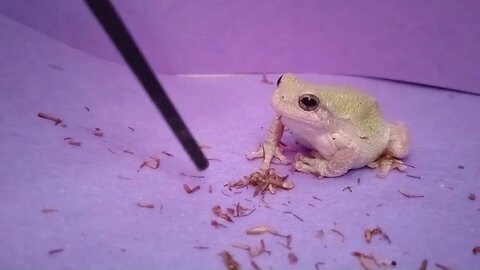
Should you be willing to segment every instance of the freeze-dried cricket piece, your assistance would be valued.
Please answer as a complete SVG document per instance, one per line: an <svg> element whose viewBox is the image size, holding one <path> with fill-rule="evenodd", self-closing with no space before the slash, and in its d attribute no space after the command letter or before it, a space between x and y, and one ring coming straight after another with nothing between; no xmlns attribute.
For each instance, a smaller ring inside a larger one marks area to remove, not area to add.
<svg viewBox="0 0 480 270"><path fill-rule="evenodd" d="M305 221L300 217L294 213L290 211L283 211L283 213L291 214L293 216L299 220L303 222Z"/></svg>
<svg viewBox="0 0 480 270"><path fill-rule="evenodd" d="M433 264L438 268L442 270L450 270L452 269L448 267L438 263Z"/></svg>
<svg viewBox="0 0 480 270"><path fill-rule="evenodd" d="M218 222L219 221L213 220L211 221L211 225L217 228L227 228L227 226L223 224Z"/></svg>
<svg viewBox="0 0 480 270"><path fill-rule="evenodd" d="M68 140L68 144L75 146L76 146L80 147L82 143L78 141L76 141L72 139L68 139L67 142Z"/></svg>
<svg viewBox="0 0 480 270"><path fill-rule="evenodd" d="M288 259L290 264L293 264L298 262L298 257L292 252L291 251L288 255Z"/></svg>
<svg viewBox="0 0 480 270"><path fill-rule="evenodd" d="M88 112L90 112L90 108L86 106L84 106L84 109Z"/></svg>
<svg viewBox="0 0 480 270"><path fill-rule="evenodd" d="M259 256L264 253L268 254L269 256L271 253L271 251L267 250L263 239L260 242L260 247L257 247L252 249L249 245L238 243L236 243L232 245L233 247L241 249L247 251L251 259Z"/></svg>
<svg viewBox="0 0 480 270"><path fill-rule="evenodd" d="M425 259L424 260L423 259L419 268L419 270L427 270L428 265L428 261L429 260Z"/></svg>
<svg viewBox="0 0 480 270"><path fill-rule="evenodd" d="M353 192L351 188L351 186L348 186L344 188L343 187L342 191L349 190L351 192Z"/></svg>
<svg viewBox="0 0 480 270"><path fill-rule="evenodd" d="M185 177L198 178L205 178L205 176L197 175L188 175L182 172L181 171L180 175Z"/></svg>
<svg viewBox="0 0 480 270"><path fill-rule="evenodd" d="M472 251L473 254L476 255L480 253L480 246L477 246L473 248Z"/></svg>
<svg viewBox="0 0 480 270"><path fill-rule="evenodd" d="M357 257L363 269L368 270L372 269L373 266L380 267L389 267L396 266L396 261L380 261L372 255L368 255L357 251L352 253L352 257L353 256Z"/></svg>
<svg viewBox="0 0 480 270"><path fill-rule="evenodd" d="M412 194L405 192L403 192L399 190L397 190L399 193L408 198L422 198L425 196L423 195L418 195Z"/></svg>
<svg viewBox="0 0 480 270"><path fill-rule="evenodd" d="M154 208L154 205L150 203L139 202L138 201L137 206L145 208Z"/></svg>
<svg viewBox="0 0 480 270"><path fill-rule="evenodd" d="M269 80L268 79L266 75L267 74L262 74L262 78L261 83L270 84L268 85L273 85L274 83Z"/></svg>
<svg viewBox="0 0 480 270"><path fill-rule="evenodd" d="M473 201L474 200L476 199L476 195L474 193L470 193L472 194L469 194L468 199Z"/></svg>
<svg viewBox="0 0 480 270"><path fill-rule="evenodd" d="M315 196L312 196L312 197L314 200L323 201L322 199Z"/></svg>
<svg viewBox="0 0 480 270"><path fill-rule="evenodd" d="M193 246L193 248L198 249L204 250L205 249L209 249L209 247L207 246Z"/></svg>
<svg viewBox="0 0 480 270"><path fill-rule="evenodd" d="M230 270L236 270L240 269L240 265L227 250L222 252L218 254L223 258L224 265Z"/></svg>
<svg viewBox="0 0 480 270"><path fill-rule="evenodd" d="M58 212L58 209L54 208L44 208L40 211L43 213L49 213Z"/></svg>
<svg viewBox="0 0 480 270"><path fill-rule="evenodd" d="M288 175L284 176L279 176L273 168L271 168L265 171L258 171L251 174L248 178L248 183L256 187L254 194L254 196L261 194L265 194L268 190L271 194L275 194L277 188L287 190L294 188L294 184L291 182L287 182Z"/></svg>
<svg viewBox="0 0 480 270"><path fill-rule="evenodd" d="M93 132L94 136L100 137L104 137L104 133L102 132L100 128L95 128L95 130Z"/></svg>
<svg viewBox="0 0 480 270"><path fill-rule="evenodd" d="M149 158L153 160L149 160L145 161L140 165L138 170L136 171L141 171L139 170L145 167L148 167L152 169L156 169L159 168L160 164L160 158L151 156L151 157Z"/></svg>
<svg viewBox="0 0 480 270"><path fill-rule="evenodd" d="M128 129L130 129L133 133L135 130L135 129L129 126Z"/></svg>
<svg viewBox="0 0 480 270"><path fill-rule="evenodd" d="M61 125L62 127L66 127L66 126L63 122L63 120L57 117L52 116L41 112L36 115L40 118L41 118L52 121L55 123L55 127L57 125Z"/></svg>
<svg viewBox="0 0 480 270"><path fill-rule="evenodd" d="M224 213L221 208L221 206L217 205L212 208L212 212L215 213L213 214L229 222L233 222L233 219L227 214L229 213Z"/></svg>
<svg viewBox="0 0 480 270"><path fill-rule="evenodd" d="M420 179L422 178L419 176L418 176L407 174L406 176L411 178Z"/></svg>
<svg viewBox="0 0 480 270"><path fill-rule="evenodd" d="M390 245L391 241L388 235L385 233L383 231L380 227L376 227L376 228L369 230L371 229L366 229L364 235L366 242L369 243L371 242L372 238L378 235L383 239L385 239Z"/></svg>
<svg viewBox="0 0 480 270"><path fill-rule="evenodd" d="M251 264L254 269L257 270L261 270L261 269L258 265L254 260L251 260Z"/></svg>
<svg viewBox="0 0 480 270"><path fill-rule="evenodd" d="M195 192L199 190L200 188L200 186L198 185L192 188L191 188L186 184L184 184L183 187L186 192L186 193L190 194Z"/></svg>
<svg viewBox="0 0 480 270"><path fill-rule="evenodd" d="M275 235L279 235L278 231L272 227L268 225L258 225L260 226L255 226L251 228L246 231L246 234L251 235L257 235L261 234L268 233Z"/></svg>
<svg viewBox="0 0 480 270"><path fill-rule="evenodd" d="M229 189L230 190L234 188L236 189L240 189L248 186L249 184L248 178L244 180L240 180L231 182L230 181L227 185Z"/></svg>
<svg viewBox="0 0 480 270"><path fill-rule="evenodd" d="M256 209L257 208L253 208L251 211L249 208L242 207L240 203L237 203L236 206L236 214L234 210L234 212L233 216L236 217L242 217L247 216L254 212Z"/></svg>
<svg viewBox="0 0 480 270"><path fill-rule="evenodd" d="M316 262L315 265L315 269L318 270L321 268L319 267L323 265L326 263L322 262Z"/></svg>
<svg viewBox="0 0 480 270"><path fill-rule="evenodd" d="M48 251L49 255L51 255L62 252L65 250L62 248L58 248L60 249L53 249Z"/></svg>
<svg viewBox="0 0 480 270"><path fill-rule="evenodd" d="M171 153L165 151L161 151L161 153L165 155L170 157L174 157L175 156Z"/></svg>
<svg viewBox="0 0 480 270"><path fill-rule="evenodd" d="M123 150L123 152L128 154L132 155L135 154L131 151L127 150Z"/></svg>
<svg viewBox="0 0 480 270"><path fill-rule="evenodd" d="M458 168L459 169L464 169L465 167L463 165L459 165Z"/></svg>
<svg viewBox="0 0 480 270"><path fill-rule="evenodd" d="M65 137L64 140L72 140L74 138L70 137Z"/></svg>

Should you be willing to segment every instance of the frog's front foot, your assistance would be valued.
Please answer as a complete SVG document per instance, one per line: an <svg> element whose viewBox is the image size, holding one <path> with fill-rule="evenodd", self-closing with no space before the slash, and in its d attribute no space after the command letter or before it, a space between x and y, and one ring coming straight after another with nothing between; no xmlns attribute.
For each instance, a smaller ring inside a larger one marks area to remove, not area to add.
<svg viewBox="0 0 480 270"><path fill-rule="evenodd" d="M368 167L373 168L378 168L379 172L376 175L382 178L386 177L388 173L392 170L396 169L402 172L404 172L407 168L407 167L402 160L396 158L390 155L382 155L375 161L369 164L368 163Z"/></svg>
<svg viewBox="0 0 480 270"><path fill-rule="evenodd" d="M268 169L273 158L274 158L278 159L280 164L288 164L290 163L288 159L284 156L282 152L282 148L280 146L267 143L264 143L258 150L247 154L246 157L251 160L258 158L262 158L264 159L260 168L261 171L264 171Z"/></svg>
<svg viewBox="0 0 480 270"><path fill-rule="evenodd" d="M358 151L353 148L339 150L330 160L323 159L318 153L313 153L314 158L307 157L299 153L296 157L294 167L297 171L305 173L311 173L317 175L319 178L324 177L337 177L345 174L348 170L352 168L354 161L358 155Z"/></svg>

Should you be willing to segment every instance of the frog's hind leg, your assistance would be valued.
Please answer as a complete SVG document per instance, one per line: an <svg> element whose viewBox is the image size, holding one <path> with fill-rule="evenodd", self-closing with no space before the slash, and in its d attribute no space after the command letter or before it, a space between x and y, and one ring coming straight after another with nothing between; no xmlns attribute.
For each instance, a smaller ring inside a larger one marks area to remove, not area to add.
<svg viewBox="0 0 480 270"><path fill-rule="evenodd" d="M378 168L379 170L378 176L384 178L391 170L396 169L403 172L408 168L401 159L405 158L409 154L410 148L410 138L409 133L407 128L404 123L399 122L388 124L391 132L389 142L385 151L376 161L367 165L371 168Z"/></svg>
<svg viewBox="0 0 480 270"><path fill-rule="evenodd" d="M336 177L344 175L349 169L353 167L354 163L358 156L359 152L357 148L347 148L338 151L330 160L323 159L319 153L312 152L313 158L303 156L301 154L296 156L296 161L294 165L295 170L306 173L311 173L316 175L321 178L322 177Z"/></svg>

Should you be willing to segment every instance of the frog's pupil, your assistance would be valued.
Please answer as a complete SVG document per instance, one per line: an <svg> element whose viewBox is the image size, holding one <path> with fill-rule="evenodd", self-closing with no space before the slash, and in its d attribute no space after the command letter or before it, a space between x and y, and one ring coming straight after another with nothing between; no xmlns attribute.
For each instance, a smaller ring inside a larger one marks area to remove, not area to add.
<svg viewBox="0 0 480 270"><path fill-rule="evenodd" d="M302 103L307 107L313 107L317 105L317 101L314 99L310 97L305 97L302 99Z"/></svg>

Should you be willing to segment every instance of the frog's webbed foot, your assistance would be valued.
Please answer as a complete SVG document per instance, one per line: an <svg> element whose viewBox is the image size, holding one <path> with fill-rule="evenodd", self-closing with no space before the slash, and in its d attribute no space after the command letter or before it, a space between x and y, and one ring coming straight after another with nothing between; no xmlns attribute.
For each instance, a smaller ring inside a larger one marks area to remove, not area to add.
<svg viewBox="0 0 480 270"><path fill-rule="evenodd" d="M329 160L324 159L317 153L313 153L314 158L306 157L299 153L296 157L294 167L299 172L316 174L319 178L324 177L337 177L343 175L350 169L351 169L358 154L358 151L354 148L347 148L336 152L334 156Z"/></svg>
<svg viewBox="0 0 480 270"><path fill-rule="evenodd" d="M264 159L260 169L263 171L268 169L269 168L269 164L271 163L273 158L274 158L278 159L280 164L288 164L290 163L288 159L284 156L282 152L282 148L280 146L271 144L269 143L263 143L258 150L247 154L246 157L251 160L254 159L258 158L262 158Z"/></svg>
<svg viewBox="0 0 480 270"><path fill-rule="evenodd" d="M373 168L378 168L379 172L376 175L382 178L386 177L388 173L392 170L397 169L397 170L402 172L406 171L407 167L402 160L396 158L392 156L387 154L388 155L383 155L381 156L375 161L369 164L368 163L368 167Z"/></svg>

